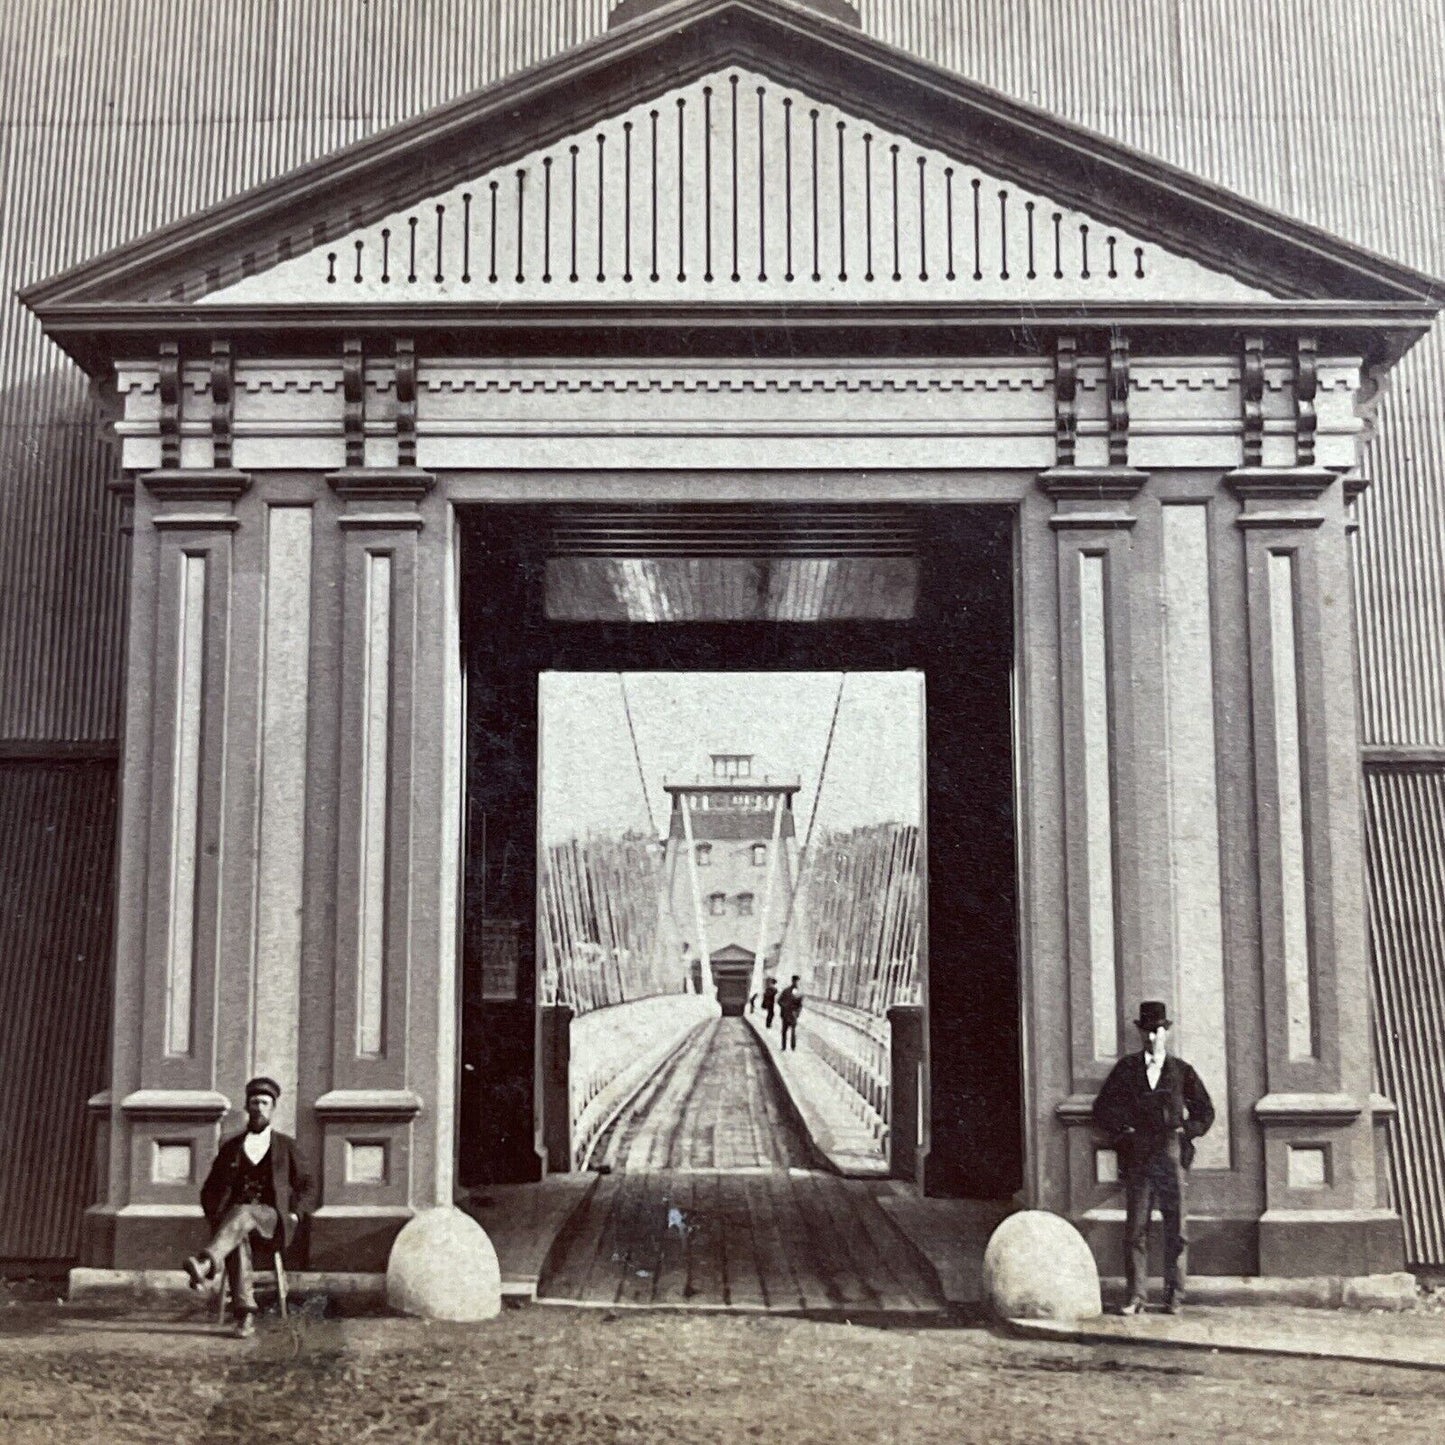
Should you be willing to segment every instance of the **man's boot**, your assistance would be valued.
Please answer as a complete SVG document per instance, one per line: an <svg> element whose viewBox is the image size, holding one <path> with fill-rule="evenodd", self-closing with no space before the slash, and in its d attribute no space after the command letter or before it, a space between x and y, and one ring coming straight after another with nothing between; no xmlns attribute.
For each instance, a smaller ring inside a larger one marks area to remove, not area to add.
<svg viewBox="0 0 1445 1445"><path fill-rule="evenodd" d="M248 1339L254 1337L256 1331L255 1312L251 1310L243 1310L238 1314L234 1332L236 1337L240 1339Z"/></svg>
<svg viewBox="0 0 1445 1445"><path fill-rule="evenodd" d="M189 1256L184 1262L184 1268L189 1280L190 1288L201 1292L206 1289L211 1280L214 1268L213 1262L209 1256L204 1254Z"/></svg>

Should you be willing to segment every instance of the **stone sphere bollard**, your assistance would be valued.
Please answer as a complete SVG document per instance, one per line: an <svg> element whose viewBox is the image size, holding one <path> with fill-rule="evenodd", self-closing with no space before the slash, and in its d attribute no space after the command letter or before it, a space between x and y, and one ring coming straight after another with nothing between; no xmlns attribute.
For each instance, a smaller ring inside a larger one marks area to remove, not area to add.
<svg viewBox="0 0 1445 1445"><path fill-rule="evenodd" d="M403 1227L392 1246L386 1273L386 1294L389 1307L398 1312L434 1320L471 1323L494 1319L501 1311L501 1277L497 1254L484 1229L468 1215L454 1207L437 1207L420 1213Z"/></svg>
<svg viewBox="0 0 1445 1445"><path fill-rule="evenodd" d="M1074 1320L1101 1316L1102 1302L1098 1271L1092 1252L1080 1233L1066 1219L1046 1211L1032 1210L1009 1215L995 1230L986 1247L983 1265L983 1292L993 1311L1002 1319Z"/></svg>

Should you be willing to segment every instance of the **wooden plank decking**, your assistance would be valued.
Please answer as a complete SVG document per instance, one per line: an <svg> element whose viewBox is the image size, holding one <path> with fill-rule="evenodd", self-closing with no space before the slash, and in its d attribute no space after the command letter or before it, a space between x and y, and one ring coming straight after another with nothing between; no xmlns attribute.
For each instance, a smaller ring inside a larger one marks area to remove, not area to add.
<svg viewBox="0 0 1445 1445"><path fill-rule="evenodd" d="M620 1306L678 1306L813 1313L933 1315L947 1308L934 1272L879 1204L877 1195L893 1185L846 1179L809 1168L810 1149L752 1033L739 1019L724 1019L707 1029L668 1063L613 1129L600 1154L612 1172L603 1174L558 1235L539 1283L539 1299Z"/></svg>

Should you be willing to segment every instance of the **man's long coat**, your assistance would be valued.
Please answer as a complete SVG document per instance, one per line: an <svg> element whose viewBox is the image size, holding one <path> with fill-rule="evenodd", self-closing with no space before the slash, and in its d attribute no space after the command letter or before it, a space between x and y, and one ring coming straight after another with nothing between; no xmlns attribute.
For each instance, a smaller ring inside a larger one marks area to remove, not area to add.
<svg viewBox="0 0 1445 1445"><path fill-rule="evenodd" d="M268 1157L272 1172L274 1192L279 1216L283 1247L289 1246L294 1238L300 1221L309 1214L313 1206L313 1179L292 1138L273 1129ZM238 1199L245 1132L223 1140L201 1191L201 1206L213 1231Z"/></svg>
<svg viewBox="0 0 1445 1445"><path fill-rule="evenodd" d="M1094 1123L1116 1144L1122 1169L1127 1173L1145 1166L1150 1158L1167 1147L1172 1139L1181 1134L1181 1161L1186 1169L1193 1161L1194 1141L1207 1132L1214 1122L1214 1106L1196 1071L1186 1062L1166 1053L1157 1088L1149 1088L1146 1054L1142 1051L1125 1056L1114 1066L1093 1106Z"/></svg>

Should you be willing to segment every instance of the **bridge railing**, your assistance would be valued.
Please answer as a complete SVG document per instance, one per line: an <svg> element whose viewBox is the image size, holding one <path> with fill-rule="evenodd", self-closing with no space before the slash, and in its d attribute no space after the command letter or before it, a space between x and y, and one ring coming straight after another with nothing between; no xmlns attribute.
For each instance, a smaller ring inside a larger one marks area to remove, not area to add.
<svg viewBox="0 0 1445 1445"><path fill-rule="evenodd" d="M800 974L806 1002L799 1042L820 1057L838 1083L840 1104L870 1129L881 1155L888 1151L892 1124L894 1077L890 1012L921 1003L920 946L921 910L920 829L914 824L887 823L825 833L801 862L800 877L784 945L783 974Z"/></svg>
<svg viewBox="0 0 1445 1445"><path fill-rule="evenodd" d="M695 1028L720 1012L716 1000L696 994L678 992L605 1007L575 1018L566 1005L551 1006L542 1012L547 1166L554 1171L585 1169L600 1138L635 1093Z"/></svg>
<svg viewBox="0 0 1445 1445"><path fill-rule="evenodd" d="M891 1079L889 1022L850 1006L814 998L805 1003L806 1022L799 1032L804 1046L818 1056L836 1080L840 1104L869 1130L881 1157L887 1149Z"/></svg>

